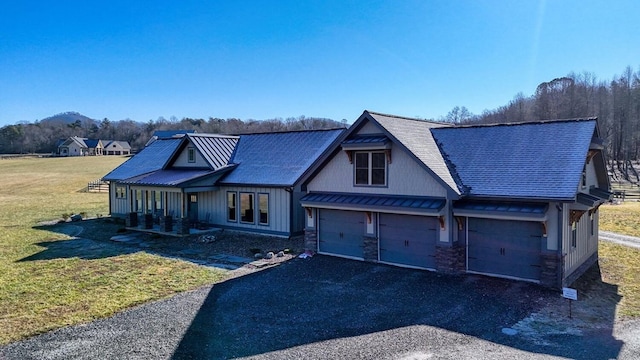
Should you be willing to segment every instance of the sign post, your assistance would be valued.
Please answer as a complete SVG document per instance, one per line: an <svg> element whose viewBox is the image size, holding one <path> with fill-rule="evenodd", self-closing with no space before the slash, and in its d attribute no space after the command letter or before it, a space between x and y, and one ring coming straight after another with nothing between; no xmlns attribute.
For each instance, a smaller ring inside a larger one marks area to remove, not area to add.
<svg viewBox="0 0 640 360"><path fill-rule="evenodd" d="M563 287L562 290L562 295L563 297L568 299L569 303L569 318L572 318L572 301L576 301L577 299L577 290L575 289Z"/></svg>

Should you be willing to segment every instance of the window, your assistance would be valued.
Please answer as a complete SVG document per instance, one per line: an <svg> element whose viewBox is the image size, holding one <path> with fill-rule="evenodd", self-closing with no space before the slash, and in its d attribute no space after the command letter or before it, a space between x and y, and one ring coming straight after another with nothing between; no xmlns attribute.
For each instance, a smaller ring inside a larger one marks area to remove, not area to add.
<svg viewBox="0 0 640 360"><path fill-rule="evenodd" d="M583 169L581 181L581 185L583 189L587 187L587 182L586 165Z"/></svg>
<svg viewBox="0 0 640 360"><path fill-rule="evenodd" d="M143 206L142 199L142 191L140 190L135 190L135 209L133 209L137 212L142 212L142 204Z"/></svg>
<svg viewBox="0 0 640 360"><path fill-rule="evenodd" d="M155 192L155 211L162 210L163 208L163 192L161 191L159 192Z"/></svg>
<svg viewBox="0 0 640 360"><path fill-rule="evenodd" d="M116 189L116 199L126 199L127 197L126 187L122 186L117 186Z"/></svg>
<svg viewBox="0 0 640 360"><path fill-rule="evenodd" d="M371 185L382 186L386 185L386 157L384 152L355 152L355 185Z"/></svg>
<svg viewBox="0 0 640 360"><path fill-rule="evenodd" d="M237 196L236 192L228 192L227 195L228 218L228 221L232 222L236 222L237 220L237 206L236 204Z"/></svg>
<svg viewBox="0 0 640 360"><path fill-rule="evenodd" d="M155 200L155 192L151 191L145 191L146 203L146 212L148 213L152 213L153 211L153 207Z"/></svg>
<svg viewBox="0 0 640 360"><path fill-rule="evenodd" d="M592 213L590 215L590 232L592 236L594 235L595 223L595 215L596 214Z"/></svg>
<svg viewBox="0 0 640 360"><path fill-rule="evenodd" d="M269 223L268 212L269 214L269 198L268 194L264 193L262 194L258 194L259 216L259 224L262 225L268 225Z"/></svg>
<svg viewBox="0 0 640 360"><path fill-rule="evenodd" d="M195 163L195 149L193 148L188 148L188 162L191 163Z"/></svg>
<svg viewBox="0 0 640 360"><path fill-rule="evenodd" d="M571 239L571 245L574 249L577 245L577 224L574 222L572 226Z"/></svg>
<svg viewBox="0 0 640 360"><path fill-rule="evenodd" d="M248 223L254 223L254 193L240 193L240 204L241 222Z"/></svg>

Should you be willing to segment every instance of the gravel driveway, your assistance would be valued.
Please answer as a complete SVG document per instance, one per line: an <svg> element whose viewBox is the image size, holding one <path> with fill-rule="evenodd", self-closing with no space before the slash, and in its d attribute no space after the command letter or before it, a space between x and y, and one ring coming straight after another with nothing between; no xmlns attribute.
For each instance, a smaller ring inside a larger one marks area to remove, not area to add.
<svg viewBox="0 0 640 360"><path fill-rule="evenodd" d="M309 259L295 259L278 266L124 311L110 318L54 331L0 348L0 359L106 359L218 359L244 357L263 359L428 359L542 358L559 357L594 359L617 358L640 359L640 323L625 323L574 334L545 332L536 339L522 333L507 336L502 330L513 326L551 301L558 301L558 292L545 290L531 284L474 276L453 276L322 256Z"/></svg>

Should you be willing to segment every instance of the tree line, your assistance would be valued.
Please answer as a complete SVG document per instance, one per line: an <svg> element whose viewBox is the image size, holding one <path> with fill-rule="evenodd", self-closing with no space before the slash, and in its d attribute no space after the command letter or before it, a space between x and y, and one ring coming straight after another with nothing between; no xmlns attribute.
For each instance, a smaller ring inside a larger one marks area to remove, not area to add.
<svg viewBox="0 0 640 360"><path fill-rule="evenodd" d="M206 119L183 118L179 120L175 116L168 119L161 117L155 121L151 120L145 123L137 122L130 119L112 121L106 118L102 120L95 120L85 117L81 120L69 123L61 121L39 121L5 126L0 129L0 154L41 153L53 153L59 140L75 136L94 139L128 141L134 150L142 149L155 131L166 130L194 130L199 133L237 134L318 129L346 127L346 120L338 122L331 119L300 116L283 119L279 118L264 120L243 120L235 118L224 119L211 117Z"/></svg>
<svg viewBox="0 0 640 360"><path fill-rule="evenodd" d="M616 75L610 80L599 80L594 74L587 72L578 74L574 73L539 84L533 95L527 97L520 92L509 103L494 110L485 110L481 115L474 115L465 107L457 106L439 120L456 123L480 123L484 124L497 123L528 122L543 120L597 117L601 136L605 142L605 154L609 162L610 169L616 168L628 177L630 173L635 173L631 162L640 159L640 71L634 71L629 65L620 75Z"/></svg>

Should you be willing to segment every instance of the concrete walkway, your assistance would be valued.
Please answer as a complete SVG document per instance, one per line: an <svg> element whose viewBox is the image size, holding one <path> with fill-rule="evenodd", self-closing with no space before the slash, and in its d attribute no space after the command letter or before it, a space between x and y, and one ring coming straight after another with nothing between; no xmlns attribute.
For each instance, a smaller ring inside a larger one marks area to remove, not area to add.
<svg viewBox="0 0 640 360"><path fill-rule="evenodd" d="M611 242L631 247L640 249L640 238L631 236L623 235L611 232L603 231L599 231L599 240Z"/></svg>

